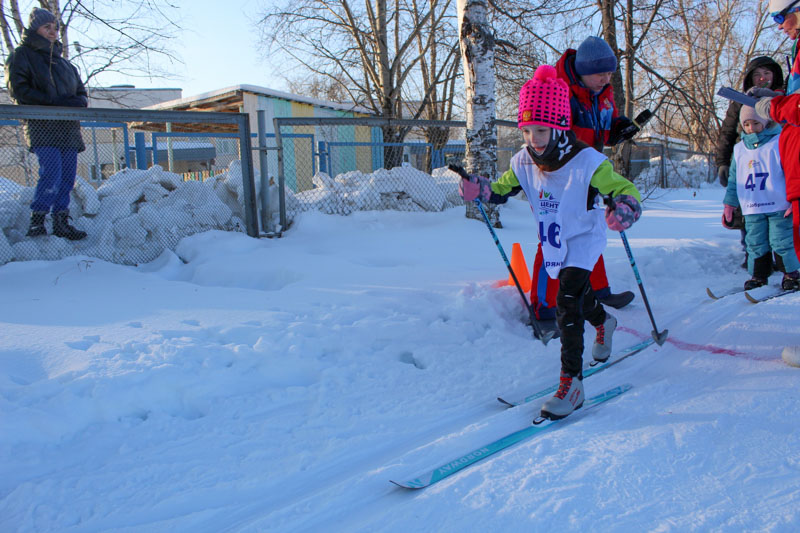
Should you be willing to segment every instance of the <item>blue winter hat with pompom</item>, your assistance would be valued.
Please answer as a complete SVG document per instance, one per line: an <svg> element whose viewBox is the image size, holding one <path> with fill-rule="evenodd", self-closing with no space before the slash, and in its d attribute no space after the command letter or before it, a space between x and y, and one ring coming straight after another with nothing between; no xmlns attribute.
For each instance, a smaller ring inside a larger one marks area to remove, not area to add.
<svg viewBox="0 0 800 533"><path fill-rule="evenodd" d="M575 58L575 68L577 73L582 76L586 75L616 71L617 67L617 59L609 45L602 38L591 36L583 41L578 48Z"/></svg>

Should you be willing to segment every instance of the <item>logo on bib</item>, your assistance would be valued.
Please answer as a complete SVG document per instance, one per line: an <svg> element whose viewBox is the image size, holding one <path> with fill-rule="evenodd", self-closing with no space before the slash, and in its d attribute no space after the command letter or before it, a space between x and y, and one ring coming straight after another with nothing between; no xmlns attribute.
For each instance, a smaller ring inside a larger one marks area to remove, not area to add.
<svg viewBox="0 0 800 533"><path fill-rule="evenodd" d="M539 195L538 208L539 206L539 214L543 215L547 213L553 213L557 212L560 204L559 200L550 192L540 190Z"/></svg>

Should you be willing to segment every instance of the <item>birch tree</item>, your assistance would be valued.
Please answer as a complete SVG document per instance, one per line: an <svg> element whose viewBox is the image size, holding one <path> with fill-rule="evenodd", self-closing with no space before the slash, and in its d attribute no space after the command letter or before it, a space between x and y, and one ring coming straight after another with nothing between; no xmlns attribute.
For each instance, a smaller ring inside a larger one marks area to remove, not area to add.
<svg viewBox="0 0 800 533"><path fill-rule="evenodd" d="M458 0L458 10L459 30L466 99L466 144L464 161L467 172L495 180L497 172L497 132L495 110L494 43L493 31L487 20L487 0ZM497 206L486 206L492 224L496 227L501 227ZM466 205L466 216L470 218L482 219L482 215L472 203Z"/></svg>

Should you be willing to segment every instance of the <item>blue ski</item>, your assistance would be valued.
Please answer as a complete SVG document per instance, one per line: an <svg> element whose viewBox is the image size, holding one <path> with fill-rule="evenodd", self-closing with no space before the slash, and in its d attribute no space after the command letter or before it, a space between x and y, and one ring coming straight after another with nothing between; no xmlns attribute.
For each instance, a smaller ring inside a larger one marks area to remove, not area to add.
<svg viewBox="0 0 800 533"><path fill-rule="evenodd" d="M651 337L640 342L617 351L607 362L592 366L583 372L584 379L600 372L645 349L656 341ZM516 407L527 403L555 392L558 387L558 383L526 397L518 401L508 401L499 396L497 400L508 407Z"/></svg>
<svg viewBox="0 0 800 533"><path fill-rule="evenodd" d="M765 295L757 297L755 297L745 290L744 294L748 301L752 303L758 303L773 299L778 297L797 292L799 292L795 290L785 290L781 289L780 291Z"/></svg>
<svg viewBox="0 0 800 533"><path fill-rule="evenodd" d="M583 412L620 395L632 388L631 384L624 384L586 400L580 410L565 418L557 420L548 420L539 425L533 425L509 434L444 464L413 479L404 482L390 481L400 487L411 489L421 489L434 484L458 472L479 461L515 444L549 430L556 424L580 417Z"/></svg>
<svg viewBox="0 0 800 533"><path fill-rule="evenodd" d="M714 300L718 300L727 296L740 293L745 291L745 288L740 288L729 290L723 293L717 294L712 292L710 288L706 288L707 295Z"/></svg>

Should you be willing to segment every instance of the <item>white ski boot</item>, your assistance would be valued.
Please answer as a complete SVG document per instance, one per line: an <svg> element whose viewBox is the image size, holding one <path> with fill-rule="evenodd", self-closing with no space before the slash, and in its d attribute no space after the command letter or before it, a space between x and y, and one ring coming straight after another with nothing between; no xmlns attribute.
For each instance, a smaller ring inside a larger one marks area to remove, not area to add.
<svg viewBox="0 0 800 533"><path fill-rule="evenodd" d="M606 312L607 316L602 325L596 327L596 338L592 348L592 355L595 362L602 363L608 360L611 354L612 348L612 337L617 325L617 319L612 315Z"/></svg>
<svg viewBox="0 0 800 533"><path fill-rule="evenodd" d="M542 406L540 415L541 419L557 420L566 417L574 411L582 406L584 402L584 391L582 381L582 376L577 376L573 377L562 372L560 378L560 384L558 389L554 396L545 401Z"/></svg>

